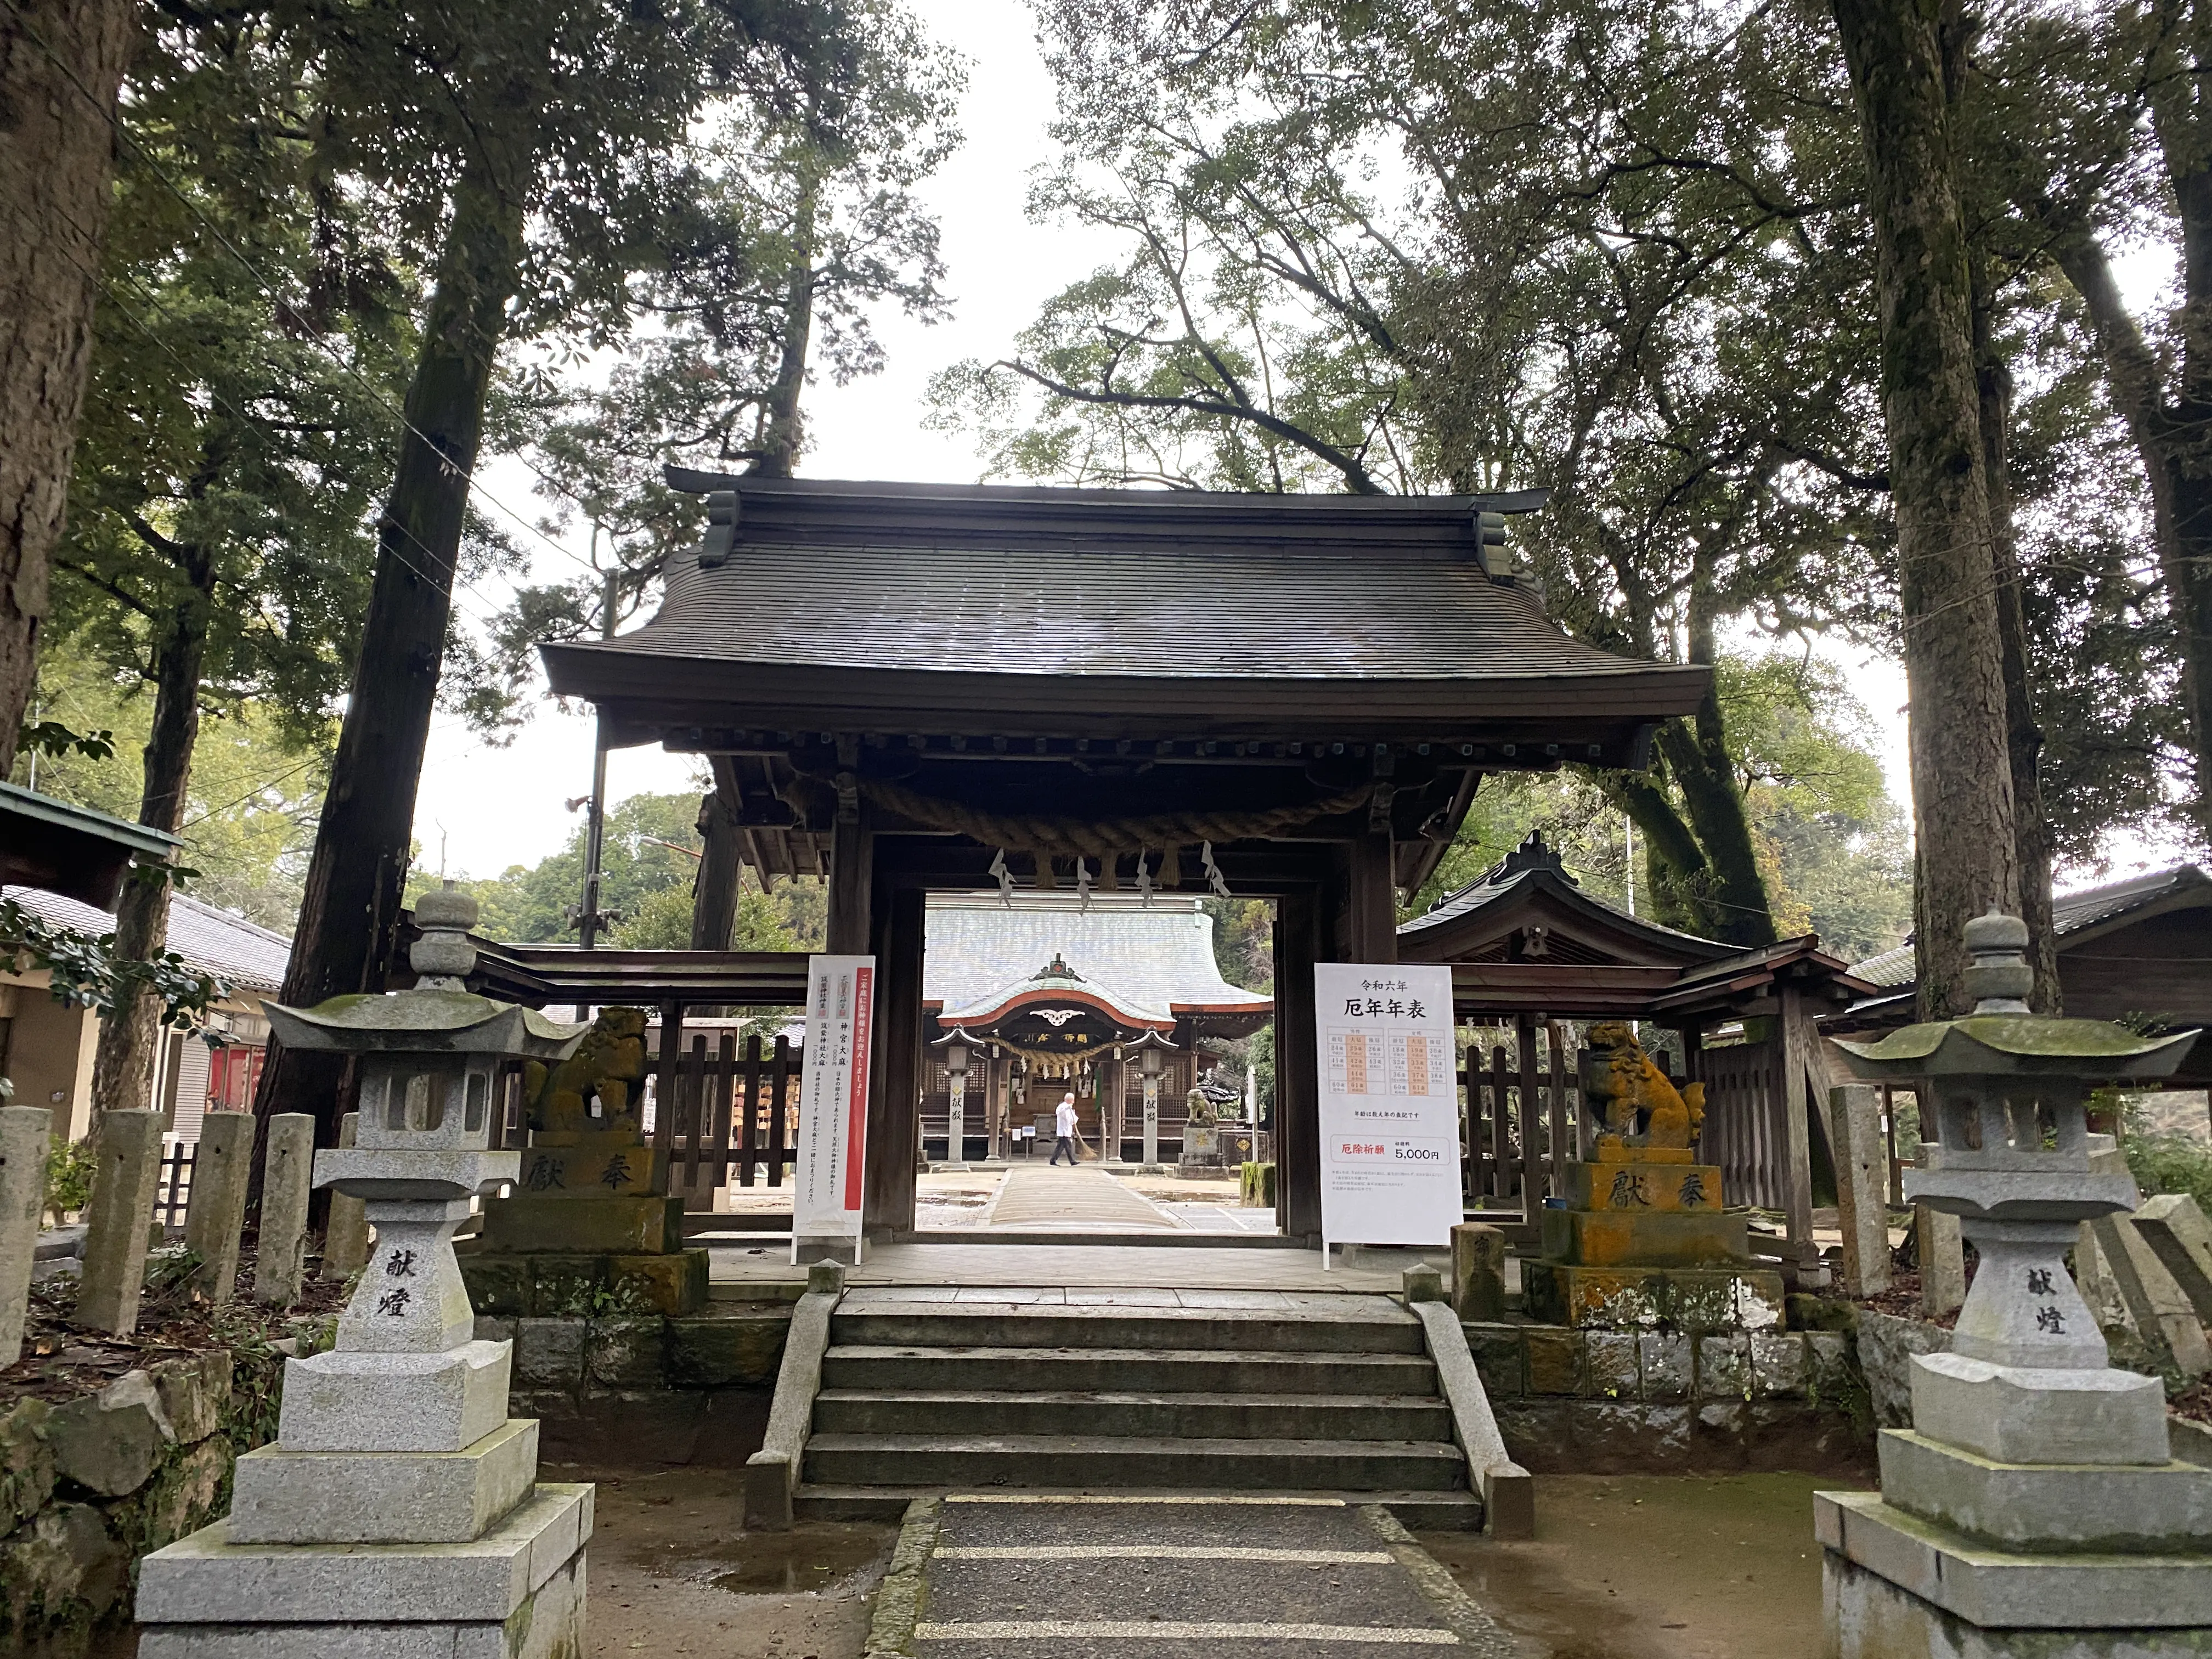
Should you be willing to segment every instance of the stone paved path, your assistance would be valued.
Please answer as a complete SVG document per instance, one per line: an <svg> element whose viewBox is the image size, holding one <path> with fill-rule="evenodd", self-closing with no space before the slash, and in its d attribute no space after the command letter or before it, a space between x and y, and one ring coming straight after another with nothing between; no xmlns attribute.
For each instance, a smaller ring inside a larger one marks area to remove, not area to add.
<svg viewBox="0 0 2212 1659"><path fill-rule="evenodd" d="M1079 1654L1092 1659L1401 1659L1449 1653L1480 1659L1512 1659L1522 1651L1384 1511L1328 1498L1261 1496L1069 1497L1012 1492L949 1495L944 1501L915 1651L923 1659L1042 1659Z"/></svg>
<svg viewBox="0 0 2212 1659"><path fill-rule="evenodd" d="M1048 1166L1010 1168L988 1216L993 1228L1036 1229L1059 1226L1073 1230L1177 1229L1177 1223L1160 1207L1101 1170Z"/></svg>

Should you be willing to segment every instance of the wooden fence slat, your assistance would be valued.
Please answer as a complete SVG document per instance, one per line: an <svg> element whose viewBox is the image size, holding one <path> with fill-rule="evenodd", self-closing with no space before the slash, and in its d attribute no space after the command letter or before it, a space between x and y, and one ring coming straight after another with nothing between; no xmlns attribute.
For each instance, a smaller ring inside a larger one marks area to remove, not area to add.
<svg viewBox="0 0 2212 1659"><path fill-rule="evenodd" d="M1505 1048L1500 1044L1493 1047L1491 1068L1492 1197L1510 1199L1510 1164L1508 1064Z"/></svg>
<svg viewBox="0 0 2212 1659"><path fill-rule="evenodd" d="M783 1184L784 1153L787 1136L787 1120L792 1090L792 1082L788 1038L778 1034L774 1044L769 1133L769 1186L780 1188Z"/></svg>
<svg viewBox="0 0 2212 1659"><path fill-rule="evenodd" d="M738 1179L740 1185L749 1188L755 1184L758 1147L765 1126L763 1121L761 1041L757 1033L747 1036L744 1053L744 1105L738 1133L740 1157Z"/></svg>
<svg viewBox="0 0 2212 1659"><path fill-rule="evenodd" d="M712 1121L710 1129L714 1188L727 1186L732 1152L734 1087L736 1079L736 1033L726 1030L720 1036L711 1081Z"/></svg>
<svg viewBox="0 0 2212 1659"><path fill-rule="evenodd" d="M1562 1035L1556 1023L1547 1021L1550 1066L1550 1132L1548 1197L1564 1197L1567 1189L1567 1166L1571 1156L1568 1114L1569 1075L1565 1072Z"/></svg>
<svg viewBox="0 0 2212 1659"><path fill-rule="evenodd" d="M682 1003L672 1001L662 1004L660 1036L655 1084L655 1123L653 1143L659 1152L672 1154L678 1091L678 1081L682 1036Z"/></svg>

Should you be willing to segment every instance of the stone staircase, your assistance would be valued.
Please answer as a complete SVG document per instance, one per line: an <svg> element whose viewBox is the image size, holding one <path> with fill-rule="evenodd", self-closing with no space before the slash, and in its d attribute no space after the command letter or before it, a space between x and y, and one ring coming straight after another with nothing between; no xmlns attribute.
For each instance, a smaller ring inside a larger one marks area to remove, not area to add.
<svg viewBox="0 0 2212 1659"><path fill-rule="evenodd" d="M1304 1297L1294 1309L1102 1306L892 1299L857 1289L834 1312L794 1507L799 1516L823 1519L896 1518L912 1495L933 1491L1006 1488L1097 1492L1189 1491L1328 1494L1384 1504L1408 1526L1477 1528L1482 1516L1418 1321L1389 1298L1374 1296Z"/></svg>

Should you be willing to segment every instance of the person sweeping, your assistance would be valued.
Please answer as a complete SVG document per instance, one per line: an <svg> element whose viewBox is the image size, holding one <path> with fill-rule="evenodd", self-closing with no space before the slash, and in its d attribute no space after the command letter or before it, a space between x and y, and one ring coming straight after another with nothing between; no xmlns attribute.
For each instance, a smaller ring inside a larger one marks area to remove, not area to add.
<svg viewBox="0 0 2212 1659"><path fill-rule="evenodd" d="M1071 1167L1075 1166L1078 1161L1073 1142L1077 1121L1077 1114L1074 1094L1071 1091L1063 1095L1055 1112L1055 1145L1049 1164L1055 1167L1061 1153L1066 1152Z"/></svg>

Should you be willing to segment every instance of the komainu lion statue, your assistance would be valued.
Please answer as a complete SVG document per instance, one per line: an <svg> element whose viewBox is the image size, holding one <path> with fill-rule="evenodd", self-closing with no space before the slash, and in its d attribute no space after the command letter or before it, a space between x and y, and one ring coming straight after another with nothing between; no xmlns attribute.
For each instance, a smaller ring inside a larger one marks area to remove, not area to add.
<svg viewBox="0 0 2212 1659"><path fill-rule="evenodd" d="M1665 1073L1644 1052L1629 1024L1606 1020L1591 1025L1587 1035L1590 1051L1583 1057L1581 1080L1586 1103L1605 1126L1599 1146L1637 1146L1663 1149L1689 1149L1698 1138L1704 1118L1703 1084L1692 1083L1678 1091Z"/></svg>
<svg viewBox="0 0 2212 1659"><path fill-rule="evenodd" d="M603 1009L570 1058L550 1068L535 1060L525 1066L525 1098L530 1102L529 1127L540 1132L635 1130L640 1127L641 1087L646 1070L643 1039L647 1017L644 1009L612 1006ZM599 1109L595 1118L590 1108L595 1098Z"/></svg>

